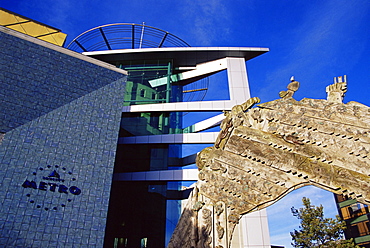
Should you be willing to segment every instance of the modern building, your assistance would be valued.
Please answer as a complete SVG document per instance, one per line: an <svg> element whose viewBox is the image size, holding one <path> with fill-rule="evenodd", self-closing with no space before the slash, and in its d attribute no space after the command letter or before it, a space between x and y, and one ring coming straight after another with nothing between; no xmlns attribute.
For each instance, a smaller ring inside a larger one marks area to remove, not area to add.
<svg viewBox="0 0 370 248"><path fill-rule="evenodd" d="M370 235L369 208L367 205L360 203L353 199L352 199L346 195L335 195L335 198L340 216L346 223L346 227L345 234L346 239L350 239L353 238L356 244L362 247L366 248L370 248Z"/></svg>
<svg viewBox="0 0 370 248"><path fill-rule="evenodd" d="M191 190L191 184L197 180L197 170L194 164L196 154L202 147L209 146L215 141L224 111L250 98L246 62L268 51L268 48L244 47L191 47L181 39L165 31L145 25L127 24L113 24L94 28L83 33L72 41L66 49L4 27L0 26L1 102L0 183L3 189L0 193L1 209L0 224L1 228L0 246L17 247L165 247L181 213L181 206ZM246 215L236 232L233 247L270 247L266 210ZM203 100L206 92L219 77L228 85L229 95L213 95L210 100ZM18 17L14 17L19 23L6 22L9 27L23 24ZM204 112L211 116L204 120Z"/></svg>
<svg viewBox="0 0 370 248"><path fill-rule="evenodd" d="M229 110L236 104L240 104L250 97L245 62L269 50L264 48L239 47L235 48L211 47L190 47L180 39L164 31L144 25L126 24L112 24L94 28L80 35L69 44L68 48L113 65L128 71L128 77L115 165L105 241L108 247L129 247L133 243L132 247L138 247L139 244L151 246L163 247L169 240L181 213L181 199L187 198L190 189L182 189L197 180L197 169L188 165L195 164L196 149L193 154L182 155L182 145L203 144L208 147L215 141L218 131L207 131L220 124L224 116L222 111ZM250 215L249 221L243 221L234 242L239 243L239 247L245 247L249 244L266 245L260 247L270 247L266 211ZM212 84L203 83L212 75L226 70L225 87L229 86L229 96L214 96L225 100L202 101L203 94ZM213 112L214 117L197 122L189 112ZM192 122L185 120L190 117Z"/></svg>

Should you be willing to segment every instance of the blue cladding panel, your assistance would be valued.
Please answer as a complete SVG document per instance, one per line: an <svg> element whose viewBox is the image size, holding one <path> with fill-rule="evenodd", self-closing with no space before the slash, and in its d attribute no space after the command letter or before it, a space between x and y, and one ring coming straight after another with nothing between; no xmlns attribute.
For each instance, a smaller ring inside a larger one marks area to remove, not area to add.
<svg viewBox="0 0 370 248"><path fill-rule="evenodd" d="M49 112L54 109L70 102L86 94L94 91L112 82L122 78L122 74L107 69L50 49L4 33L0 31L0 99L2 99L0 106L0 132L6 132L35 118Z"/></svg>
<svg viewBox="0 0 370 248"><path fill-rule="evenodd" d="M104 234L119 127L126 77L120 73L85 62L0 32L0 61L1 77L0 116L2 131L6 133L0 145L0 184L2 188L0 192L0 247L103 247ZM33 189L33 180L36 184L37 189ZM27 179L31 184L23 184Z"/></svg>

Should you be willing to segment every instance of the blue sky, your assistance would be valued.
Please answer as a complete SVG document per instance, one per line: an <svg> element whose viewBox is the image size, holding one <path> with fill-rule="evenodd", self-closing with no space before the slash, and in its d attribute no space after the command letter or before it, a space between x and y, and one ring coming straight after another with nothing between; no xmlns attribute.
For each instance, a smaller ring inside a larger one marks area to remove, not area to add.
<svg viewBox="0 0 370 248"><path fill-rule="evenodd" d="M277 1L257 0L142 0L129 1L97 0L0 0L0 6L7 9L60 29L68 34L67 43L82 32L100 25L112 23L142 23L165 30L178 36L193 46L225 46L268 47L271 51L247 63L251 91L251 95L260 97L262 102L277 99L279 91L285 90L291 76L301 83L301 87L295 95L297 101L305 97L314 98L326 98L325 87L333 82L333 77L346 74L348 79L348 90L345 101L357 101L370 106L368 95L370 88L370 2L366 0L354 0L350 1L338 0L312 0L308 1L286 0ZM269 209L271 242L289 247L290 239L289 232L298 227L290 212L291 206L299 207L303 196L309 196L315 204L323 203L328 216L335 214L332 194L311 187L306 187L288 196ZM217 89L217 94L227 94L227 90ZM215 80L214 84L223 84Z"/></svg>

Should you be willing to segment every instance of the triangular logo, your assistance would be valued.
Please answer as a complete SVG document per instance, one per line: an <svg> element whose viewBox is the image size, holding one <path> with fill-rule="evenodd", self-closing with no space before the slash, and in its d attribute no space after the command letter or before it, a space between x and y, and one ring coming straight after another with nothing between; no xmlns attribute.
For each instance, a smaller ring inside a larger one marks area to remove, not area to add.
<svg viewBox="0 0 370 248"><path fill-rule="evenodd" d="M50 173L48 177L51 177L60 178L60 176L56 171L55 169L54 171Z"/></svg>

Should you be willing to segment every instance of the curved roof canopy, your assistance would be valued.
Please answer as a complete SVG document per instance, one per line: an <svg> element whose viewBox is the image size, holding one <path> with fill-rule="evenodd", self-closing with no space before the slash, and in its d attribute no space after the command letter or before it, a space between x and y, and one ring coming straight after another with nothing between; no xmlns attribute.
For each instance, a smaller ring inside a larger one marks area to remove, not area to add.
<svg viewBox="0 0 370 248"><path fill-rule="evenodd" d="M84 32L71 41L67 48L77 52L84 52L108 50L125 49L158 48L165 47L189 47L190 45L178 37L166 31L153 27L142 24L118 23L113 24L109 24L96 27Z"/></svg>
<svg viewBox="0 0 370 248"><path fill-rule="evenodd" d="M264 53L269 51L269 48L249 47L192 47L180 38L166 31L143 24L118 23L99 26L84 32L71 41L67 48L74 51L79 52L94 58L113 64L117 61L132 60L142 60L155 58L158 59L169 59L174 60L174 66L178 67L193 66L197 64L228 57L242 57L247 61Z"/></svg>

